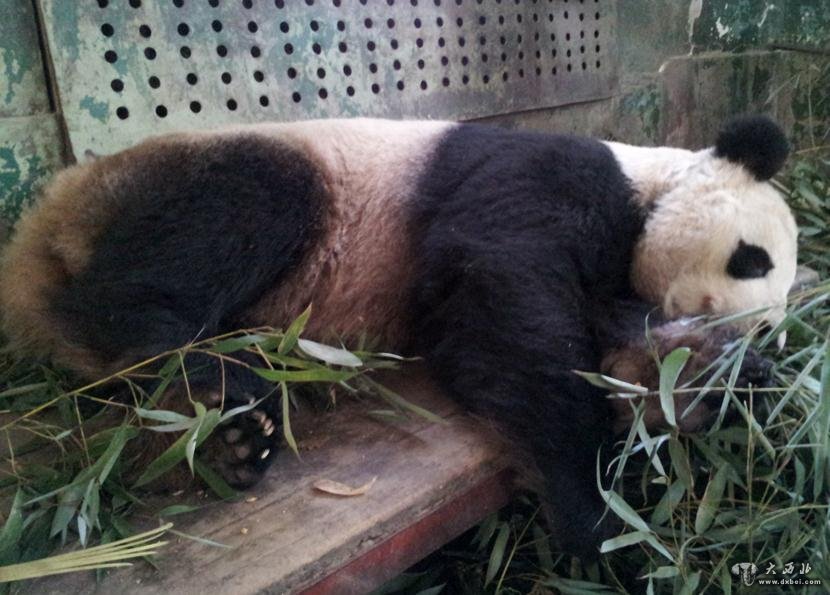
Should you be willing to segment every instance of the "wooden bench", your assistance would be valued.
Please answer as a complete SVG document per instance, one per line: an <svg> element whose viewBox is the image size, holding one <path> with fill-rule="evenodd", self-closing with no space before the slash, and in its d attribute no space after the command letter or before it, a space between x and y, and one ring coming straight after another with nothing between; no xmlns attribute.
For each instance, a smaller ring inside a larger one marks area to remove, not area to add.
<svg viewBox="0 0 830 595"><path fill-rule="evenodd" d="M513 481L499 439L466 416L455 404L440 395L421 372L386 382L406 398L447 419L447 425L415 419L403 423L381 422L367 414L373 403L341 400L336 410L296 420L301 459L287 449L281 453L265 480L237 503L209 501L198 511L174 518L176 530L227 545L226 549L167 534L168 544L157 559L158 571L142 561L130 568L112 572L96 587L99 593L163 594L268 593L344 594L363 593L376 588L507 503ZM34 585L36 593L96 593L91 573L60 576ZM363 485L374 477L376 481L365 495L350 497L334 496L315 489L312 484L323 478L354 486Z"/></svg>

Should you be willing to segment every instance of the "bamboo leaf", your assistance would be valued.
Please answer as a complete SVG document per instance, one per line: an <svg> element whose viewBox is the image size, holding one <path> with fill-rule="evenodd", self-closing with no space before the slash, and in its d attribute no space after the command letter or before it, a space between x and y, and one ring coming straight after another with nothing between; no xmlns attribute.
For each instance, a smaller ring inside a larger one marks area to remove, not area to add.
<svg viewBox="0 0 830 595"><path fill-rule="evenodd" d="M191 505L180 504L168 506L159 511L159 516L166 517L189 513L195 511L199 510L203 507Z"/></svg>
<svg viewBox="0 0 830 595"><path fill-rule="evenodd" d="M692 574L687 578L679 592L678 595L693 595L696 591L699 585L701 577L701 572L699 571Z"/></svg>
<svg viewBox="0 0 830 595"><path fill-rule="evenodd" d="M290 417L290 401L288 388L285 382L280 382L281 396L281 400L283 428L284 437L287 443L294 453L299 457L299 451L291 428Z"/></svg>
<svg viewBox="0 0 830 595"><path fill-rule="evenodd" d="M322 361L330 365L350 367L359 367L363 365L362 360L347 350L326 345L305 339L298 339L297 344L301 351L307 355Z"/></svg>
<svg viewBox="0 0 830 595"><path fill-rule="evenodd" d="M687 348L677 348L665 357L660 367L660 384L659 391L661 407L667 423L673 427L676 427L676 420L674 398L674 390L678 379L686 363L691 355L691 350Z"/></svg>
<svg viewBox="0 0 830 595"><path fill-rule="evenodd" d="M323 382L334 383L343 382L353 378L358 375L358 372L350 370L333 370L325 368L306 370L276 370L256 367L251 369L254 373L271 382Z"/></svg>
<svg viewBox="0 0 830 595"><path fill-rule="evenodd" d="M648 525L632 507L618 494L611 490L601 490L600 493L603 499L615 514L631 526L643 532L650 532Z"/></svg>
<svg viewBox="0 0 830 595"><path fill-rule="evenodd" d="M197 458L194 462L195 472L216 495L222 499L228 501L233 501L239 499L240 494L228 485L228 483L217 473L202 461Z"/></svg>
<svg viewBox="0 0 830 595"><path fill-rule="evenodd" d="M599 388L615 393L643 395L648 393L649 389L643 386L631 384L599 373L587 372L577 370L573 370L573 373L579 376L591 384Z"/></svg>
<svg viewBox="0 0 830 595"><path fill-rule="evenodd" d="M111 568L129 566L124 560L155 555L166 543L157 539L173 526L168 524L156 529L103 545L23 563L0 567L0 582L4 582L26 580L64 573L91 570L102 568Z"/></svg>
<svg viewBox="0 0 830 595"><path fill-rule="evenodd" d="M238 337L234 337L222 340L210 346L210 351L220 354L232 353L244 350L253 345L260 345L270 337L257 334L251 334Z"/></svg>
<svg viewBox="0 0 830 595"><path fill-rule="evenodd" d="M6 564L17 561L23 529L23 516L22 509L25 498L22 490L18 489L12 502L9 513L0 535L0 564Z"/></svg>
<svg viewBox="0 0 830 595"><path fill-rule="evenodd" d="M678 478L682 483L687 491L691 491L694 484L688 453L680 441L675 436L669 439L669 453L673 468Z"/></svg>
<svg viewBox="0 0 830 595"><path fill-rule="evenodd" d="M283 336L277 348L277 353L284 356L291 352L297 344L299 338L304 330L312 311L312 304L309 305L291 324Z"/></svg>
<svg viewBox="0 0 830 595"><path fill-rule="evenodd" d="M191 428L181 436L164 452L151 462L135 482L134 487L139 487L145 485L158 478L177 464L188 457L188 444L192 443L198 446L207 438L219 422L220 416L218 410L213 409L208 413L202 413L205 417L205 421ZM199 405L204 412L204 406L200 403L196 403L197 418L200 412Z"/></svg>
<svg viewBox="0 0 830 595"><path fill-rule="evenodd" d="M136 414L143 419L147 419L155 421L170 423L194 422L194 418L182 414L177 412L165 410L149 410L138 407L135 410Z"/></svg>
<svg viewBox="0 0 830 595"><path fill-rule="evenodd" d="M650 572L642 577L643 578L666 579L675 577L680 574L680 569L676 566L661 566Z"/></svg>
<svg viewBox="0 0 830 595"><path fill-rule="evenodd" d="M674 481L667 489L656 506L651 517L651 523L658 526L663 525L670 519L672 514L686 492L686 487L682 481Z"/></svg>
<svg viewBox="0 0 830 595"><path fill-rule="evenodd" d="M504 522L501 524L491 552L486 572L485 582L485 586L490 584L495 577L501 567L510 533L510 527L508 523Z"/></svg>
<svg viewBox="0 0 830 595"><path fill-rule="evenodd" d="M635 531L606 540L601 544L600 551L602 553L606 553L618 549L643 542L649 538L651 534L647 531Z"/></svg>
<svg viewBox="0 0 830 595"><path fill-rule="evenodd" d="M724 490L726 484L727 474L729 470L729 466L723 466L718 469L713 478L709 481L698 509L695 521L695 533L699 535L705 532L711 525L719 506Z"/></svg>

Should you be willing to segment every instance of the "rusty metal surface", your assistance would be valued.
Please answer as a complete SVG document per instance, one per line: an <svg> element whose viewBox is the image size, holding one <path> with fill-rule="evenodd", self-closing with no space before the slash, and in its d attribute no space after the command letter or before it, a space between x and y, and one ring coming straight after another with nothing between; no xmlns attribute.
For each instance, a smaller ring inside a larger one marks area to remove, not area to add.
<svg viewBox="0 0 830 595"><path fill-rule="evenodd" d="M73 152L78 156L88 149L104 153L120 149L143 137L175 129L209 127L225 123L363 115L370 116L463 119L566 104L609 96L617 86L616 9L613 0L386 0L164 0L86 0L78 2L39 0Z"/></svg>

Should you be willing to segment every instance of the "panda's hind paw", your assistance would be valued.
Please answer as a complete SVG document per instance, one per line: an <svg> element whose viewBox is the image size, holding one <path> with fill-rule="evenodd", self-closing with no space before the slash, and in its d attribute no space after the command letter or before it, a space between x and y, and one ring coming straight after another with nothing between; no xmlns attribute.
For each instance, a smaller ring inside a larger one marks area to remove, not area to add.
<svg viewBox="0 0 830 595"><path fill-rule="evenodd" d="M280 429L280 421L264 408L259 407L237 414L216 429L203 447L210 466L221 475L230 486L239 489L247 489L259 482L274 459L277 451L282 433ZM226 410L232 408L226 404Z"/></svg>

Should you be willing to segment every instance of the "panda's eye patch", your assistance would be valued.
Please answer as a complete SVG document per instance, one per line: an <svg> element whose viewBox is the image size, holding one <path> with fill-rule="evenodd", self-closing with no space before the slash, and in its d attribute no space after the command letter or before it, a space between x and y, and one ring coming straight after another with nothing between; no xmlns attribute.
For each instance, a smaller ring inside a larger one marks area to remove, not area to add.
<svg viewBox="0 0 830 595"><path fill-rule="evenodd" d="M726 270L729 275L736 279L749 279L762 278L774 267L767 251L759 246L746 243L741 239L738 246L732 254L727 265Z"/></svg>

